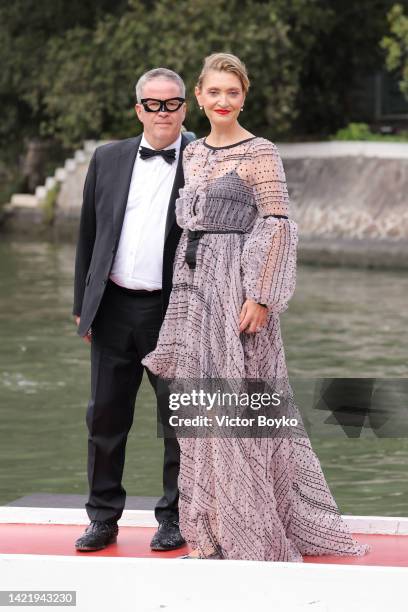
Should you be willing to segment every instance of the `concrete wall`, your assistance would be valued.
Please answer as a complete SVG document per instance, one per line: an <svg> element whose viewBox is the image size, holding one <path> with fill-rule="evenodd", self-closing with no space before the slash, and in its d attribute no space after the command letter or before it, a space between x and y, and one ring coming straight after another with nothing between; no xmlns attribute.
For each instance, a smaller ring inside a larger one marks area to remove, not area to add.
<svg viewBox="0 0 408 612"><path fill-rule="evenodd" d="M331 142L327 143L277 144L284 163L292 207L292 213L299 225L300 243L300 252L304 261L319 263L356 264L367 266L408 267L408 144L390 143Z"/></svg>
<svg viewBox="0 0 408 612"><path fill-rule="evenodd" d="M85 159L78 161L73 170L67 173L66 179L61 183L61 187L58 195L55 213L54 228L54 235L59 238L68 239L76 239L82 202L83 188L91 156L90 150Z"/></svg>

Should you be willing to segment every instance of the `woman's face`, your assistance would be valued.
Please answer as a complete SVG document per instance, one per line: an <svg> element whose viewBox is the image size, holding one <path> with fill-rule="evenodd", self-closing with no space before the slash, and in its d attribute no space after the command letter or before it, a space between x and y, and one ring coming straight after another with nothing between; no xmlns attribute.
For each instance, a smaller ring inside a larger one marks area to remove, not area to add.
<svg viewBox="0 0 408 612"><path fill-rule="evenodd" d="M237 121L238 116L243 105L245 98L241 82L235 74L225 71L211 70L204 77L201 90L196 86L195 93L199 105L203 107L206 114L211 123L219 127L228 126Z"/></svg>

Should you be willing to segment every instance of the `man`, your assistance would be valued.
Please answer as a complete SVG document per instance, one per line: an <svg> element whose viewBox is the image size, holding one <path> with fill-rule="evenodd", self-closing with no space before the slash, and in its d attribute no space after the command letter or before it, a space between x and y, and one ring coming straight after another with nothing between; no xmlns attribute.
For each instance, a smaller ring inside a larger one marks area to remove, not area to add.
<svg viewBox="0 0 408 612"><path fill-rule="evenodd" d="M143 375L142 358L155 347L171 289L172 270L175 252L181 233L175 218L175 201L184 182L182 170L182 152L189 140L180 132L186 112L185 87L181 78L171 70L158 68L143 74L136 86L136 113L144 128L143 135L98 147L91 160L85 183L75 267L75 292L73 313L76 319L78 333L91 343L91 397L87 411L89 497L86 507L91 523L75 544L78 551L96 551L115 541L118 533L117 522L122 515L126 494L122 484L126 442L133 418L135 400ZM152 550L172 550L185 544L178 525L178 498L179 446L175 437L166 437L164 441L163 496L156 505L155 514L159 527L151 543ZM156 378L147 371L154 389ZM163 402L158 402L159 411L164 411Z"/></svg>

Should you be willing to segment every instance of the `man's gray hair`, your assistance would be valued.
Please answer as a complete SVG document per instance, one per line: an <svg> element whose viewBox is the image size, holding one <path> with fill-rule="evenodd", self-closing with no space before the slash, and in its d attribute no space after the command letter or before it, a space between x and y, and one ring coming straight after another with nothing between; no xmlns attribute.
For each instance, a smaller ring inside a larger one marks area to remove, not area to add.
<svg viewBox="0 0 408 612"><path fill-rule="evenodd" d="M143 96L143 89L146 83L154 79L165 79L173 81L179 86L180 92L180 97L185 98L185 85L181 77L175 72L166 68L161 67L150 70L142 75L137 82L135 87L136 99L139 104Z"/></svg>

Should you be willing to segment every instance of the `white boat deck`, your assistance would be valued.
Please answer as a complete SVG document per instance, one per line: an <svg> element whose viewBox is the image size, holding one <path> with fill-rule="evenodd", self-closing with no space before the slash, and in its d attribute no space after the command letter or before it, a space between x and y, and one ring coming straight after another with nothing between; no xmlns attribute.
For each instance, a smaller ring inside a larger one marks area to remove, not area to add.
<svg viewBox="0 0 408 612"><path fill-rule="evenodd" d="M369 543L378 542L377 558L383 545L388 542L385 565L354 558L349 562L343 558L326 563L313 558L304 563L184 560L175 557L184 551L154 555L148 548L148 542L156 525L153 512L144 510L126 510L120 523L123 544L117 548L86 555L73 551L73 541L88 522L86 511L75 508L36 508L5 506L0 508L0 590L48 591L63 590L76 592L76 611L159 612L241 611L302 612L408 612L407 584L408 580L408 518L384 517L344 516L352 531L363 541L365 533ZM47 546L57 550L57 554L46 554ZM13 553L8 541L20 551ZM389 555L395 548L395 556Z"/></svg>

